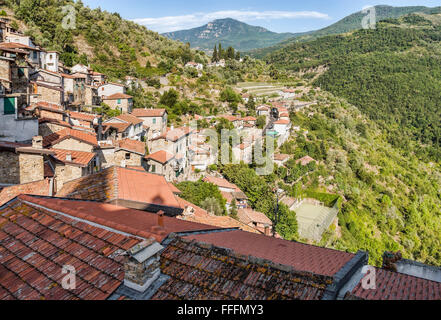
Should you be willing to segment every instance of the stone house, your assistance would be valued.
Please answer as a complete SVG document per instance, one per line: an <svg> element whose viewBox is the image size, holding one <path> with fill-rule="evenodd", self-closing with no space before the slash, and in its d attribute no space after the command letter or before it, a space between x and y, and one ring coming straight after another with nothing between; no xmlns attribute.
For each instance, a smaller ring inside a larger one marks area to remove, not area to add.
<svg viewBox="0 0 441 320"><path fill-rule="evenodd" d="M98 86L104 84L106 80L106 75L98 72L92 71L91 74L91 86Z"/></svg>
<svg viewBox="0 0 441 320"><path fill-rule="evenodd" d="M31 86L32 90L31 89L30 103L44 102L48 102L54 104L62 105L64 101L64 90L60 87L48 85L40 82L31 82Z"/></svg>
<svg viewBox="0 0 441 320"><path fill-rule="evenodd" d="M184 177L188 175L190 168L189 161L190 163L190 156L188 147L190 146L192 137L194 130L188 127L174 128L173 127L164 134L151 140L151 146L149 150L152 153L163 150L166 151L174 156L177 162L177 177L183 175Z"/></svg>
<svg viewBox="0 0 441 320"><path fill-rule="evenodd" d="M143 158L146 152L145 143L135 140L125 139L120 141L100 141L99 143L100 149L99 147L98 153L102 167L103 168L107 168L112 166L131 167L141 167L143 163Z"/></svg>
<svg viewBox="0 0 441 320"><path fill-rule="evenodd" d="M65 121L58 120L54 119L44 118L40 118L42 119L38 119L39 125L39 130L38 134L44 137L52 134L58 132L67 128L72 129L73 127L71 124Z"/></svg>
<svg viewBox="0 0 441 320"><path fill-rule="evenodd" d="M32 111L38 118L43 119L51 119L61 121L66 121L67 119L67 115L64 109L61 105L45 102L38 102L28 107L27 110Z"/></svg>
<svg viewBox="0 0 441 320"><path fill-rule="evenodd" d="M87 113L83 113L79 112L69 111L68 114L70 122L71 123L75 126L78 126L90 129L94 129L94 125L98 125L99 121L100 118L101 120L101 116Z"/></svg>
<svg viewBox="0 0 441 320"><path fill-rule="evenodd" d="M284 166L289 159L290 157L290 155L286 154L274 154L274 163L278 165L279 167Z"/></svg>
<svg viewBox="0 0 441 320"><path fill-rule="evenodd" d="M116 94L124 94L126 93L126 89L124 85L116 83L106 83L99 86L98 87L98 94L101 98L106 96L110 96Z"/></svg>
<svg viewBox="0 0 441 320"><path fill-rule="evenodd" d="M42 141L42 137L37 136L33 139L32 144L28 144L8 142L0 141L0 185L7 186L11 185L24 184L45 179L44 160L45 156L53 154L53 152L49 150L43 149Z"/></svg>
<svg viewBox="0 0 441 320"><path fill-rule="evenodd" d="M42 68L53 72L58 72L59 58L59 53L56 51L46 51L48 52L43 52L42 59Z"/></svg>
<svg viewBox="0 0 441 320"><path fill-rule="evenodd" d="M123 113L131 113L133 108L133 97L129 95L121 93L116 93L109 96L102 96L102 102L109 106L110 108L114 110L118 110Z"/></svg>
<svg viewBox="0 0 441 320"><path fill-rule="evenodd" d="M85 91L84 104L87 106L100 106L101 102L101 100L98 94L98 88L94 86L86 85L85 87Z"/></svg>
<svg viewBox="0 0 441 320"><path fill-rule="evenodd" d="M39 68L35 70L30 72L30 80L36 82L37 82L51 86L62 87L63 85L63 79L62 75L57 72L53 72L48 70L40 69Z"/></svg>
<svg viewBox="0 0 441 320"><path fill-rule="evenodd" d="M143 121L132 115L128 114L121 114L121 115L111 118L110 119L103 122L103 126L110 124L131 124L131 126L129 126L129 130L128 135L123 138L128 138L138 140L140 141L144 135Z"/></svg>
<svg viewBox="0 0 441 320"><path fill-rule="evenodd" d="M147 138L148 141L161 135L165 133L167 129L168 117L168 112L164 109L134 109L131 114L136 117L142 120L145 127L149 127Z"/></svg>
<svg viewBox="0 0 441 320"><path fill-rule="evenodd" d="M253 155L253 149L252 144L244 142L232 148L233 153L235 161L242 161L247 164L248 164L252 163Z"/></svg>
<svg viewBox="0 0 441 320"><path fill-rule="evenodd" d="M1 56L0 57L0 94L5 94L11 92L12 75L11 72L11 63L14 62L14 59Z"/></svg>
<svg viewBox="0 0 441 320"><path fill-rule="evenodd" d="M177 177L176 164L176 159L174 155L164 150L161 150L149 155L144 157L145 161L145 168L147 172L164 176L167 181L170 182L175 181Z"/></svg>
<svg viewBox="0 0 441 320"><path fill-rule="evenodd" d="M99 162L95 153L89 152L59 149L50 149L52 153L50 160L50 164L54 169L56 185L56 191L59 191L63 187L65 183L91 174L99 170L97 163Z"/></svg>
<svg viewBox="0 0 441 320"><path fill-rule="evenodd" d="M120 122L122 123L107 123L102 125L101 141L102 140L121 140L125 139L129 137L133 131L133 125L130 123L124 122Z"/></svg>

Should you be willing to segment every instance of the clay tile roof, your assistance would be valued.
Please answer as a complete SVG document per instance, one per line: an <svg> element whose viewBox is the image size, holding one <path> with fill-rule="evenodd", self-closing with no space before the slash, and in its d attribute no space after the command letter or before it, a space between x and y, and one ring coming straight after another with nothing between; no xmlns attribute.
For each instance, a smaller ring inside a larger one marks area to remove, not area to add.
<svg viewBox="0 0 441 320"><path fill-rule="evenodd" d="M127 130L133 124L129 123L106 123L102 125L105 132L106 131L110 128L113 128L117 130L119 134Z"/></svg>
<svg viewBox="0 0 441 320"><path fill-rule="evenodd" d="M139 117L161 117L166 113L166 109L134 109L131 114L134 116Z"/></svg>
<svg viewBox="0 0 441 320"><path fill-rule="evenodd" d="M266 215L262 213L249 208L245 209L238 209L238 216L240 221L246 224L255 223L266 224L271 226L272 222Z"/></svg>
<svg viewBox="0 0 441 320"><path fill-rule="evenodd" d="M171 188L163 176L126 168L112 167L98 173L77 179L64 184L63 188L57 193L57 196L85 200L93 200L107 202L118 200L125 200L152 206L156 206L179 209L181 208Z"/></svg>
<svg viewBox="0 0 441 320"><path fill-rule="evenodd" d="M53 178L55 175L54 171L50 164L48 163L50 162L45 162L44 165L44 177L47 178Z"/></svg>
<svg viewBox="0 0 441 320"><path fill-rule="evenodd" d="M365 300L441 300L441 283L419 278L413 276L387 270L376 268L376 289L371 289L367 290L363 288L361 280L352 292L346 295L345 299L350 300L358 299Z"/></svg>
<svg viewBox="0 0 441 320"><path fill-rule="evenodd" d="M75 112L71 111L69 111L69 114L71 118L75 119L82 120L90 122L92 122L97 118L101 118L101 116L100 115L96 115L84 113Z"/></svg>
<svg viewBox="0 0 441 320"><path fill-rule="evenodd" d="M165 139L169 141L175 142L184 137L194 132L194 130L189 127L180 127L182 128L178 128L172 129L168 128L167 132L151 140L154 140L152 141L163 139Z"/></svg>
<svg viewBox="0 0 441 320"><path fill-rule="evenodd" d="M229 115L223 115L219 116L219 118L223 118L231 122L237 121L241 120L241 119L235 116Z"/></svg>
<svg viewBox="0 0 441 320"><path fill-rule="evenodd" d="M240 231L227 232L193 235L184 238L207 243L217 246L230 249L240 254L247 255L251 255L260 258L269 260L283 265L292 266L295 270L304 271L326 276L333 276L348 262L355 256L354 254L293 242Z"/></svg>
<svg viewBox="0 0 441 320"><path fill-rule="evenodd" d="M63 163L68 164L78 165L82 167L85 167L89 165L92 160L96 157L96 154L94 153L69 150L54 149L50 149L50 151L56 152L53 156L55 159ZM70 155L72 160L67 160L67 155Z"/></svg>
<svg viewBox="0 0 441 320"><path fill-rule="evenodd" d="M37 300L105 300L124 282L123 253L143 240L126 235L116 230L102 227L97 224L92 225L85 219L78 220L78 216L70 214L79 212L78 203L54 206L57 213L47 209L51 201L28 196L20 196L0 211L0 299ZM62 284L62 267L68 263L76 268L76 290L64 290ZM89 205L83 204L83 208L87 209Z"/></svg>
<svg viewBox="0 0 441 320"><path fill-rule="evenodd" d="M0 50L1 48L12 49L25 49L35 51L41 51L41 50L19 43L9 42L11 43L5 43L5 42L0 44Z"/></svg>
<svg viewBox="0 0 441 320"><path fill-rule="evenodd" d="M306 156L302 158L297 160L296 163L299 164L299 163L303 166L305 166L312 162L315 162L316 160L309 156Z"/></svg>
<svg viewBox="0 0 441 320"><path fill-rule="evenodd" d="M258 120L254 117L249 116L247 117L242 118L243 121L256 121Z"/></svg>
<svg viewBox="0 0 441 320"><path fill-rule="evenodd" d="M58 143L66 139L71 138L85 143L94 146L98 146L96 135L94 134L87 133L83 131L66 128L62 130L47 136L43 137L43 143L44 147L54 146Z"/></svg>
<svg viewBox="0 0 441 320"><path fill-rule="evenodd" d="M202 180L205 182L211 183L217 186L222 188L233 189L236 191L242 191L234 184L229 182L225 179L212 176L207 176Z"/></svg>
<svg viewBox="0 0 441 320"><path fill-rule="evenodd" d="M146 156L145 157L146 160L153 160L157 162L162 164L166 164L167 163L175 158L174 155L164 150L160 150L160 151L154 153Z"/></svg>
<svg viewBox="0 0 441 320"><path fill-rule="evenodd" d="M132 124L135 125L142 123L143 123L143 121L132 115L128 114L121 114L121 115L114 117L121 120Z"/></svg>
<svg viewBox="0 0 441 320"><path fill-rule="evenodd" d="M326 287L333 282L331 277L323 276L295 270L257 259L252 259L219 247L210 247L202 243L197 243L176 237L161 254L162 273L171 277L159 289L151 299L156 300L260 300L320 300L324 295ZM259 237L251 233L246 233L252 236ZM219 233L225 236L224 232Z"/></svg>
<svg viewBox="0 0 441 320"><path fill-rule="evenodd" d="M39 120L39 124L50 123L54 124L68 128L72 128L73 126L68 123L68 122L56 119L46 118L40 118Z"/></svg>
<svg viewBox="0 0 441 320"><path fill-rule="evenodd" d="M115 141L118 145L119 149L123 149L129 151L142 155L144 155L146 151L146 146L144 142L129 139L125 139L120 141Z"/></svg>
<svg viewBox="0 0 441 320"><path fill-rule="evenodd" d="M50 183L48 179L43 180L24 184L16 185L8 187L3 188L0 192L0 206L2 206L9 201L22 194L28 194L45 196L49 196Z"/></svg>
<svg viewBox="0 0 441 320"><path fill-rule="evenodd" d="M65 113L63 106L46 102L39 102L27 108L28 109L33 109L37 108L55 112L58 113Z"/></svg>
<svg viewBox="0 0 441 320"><path fill-rule="evenodd" d="M163 217L164 227L159 227L158 222L158 215L154 213L132 209L110 204L91 201L83 201L54 198L43 198L24 196L19 197L24 198L36 204L52 210L68 213L70 216L94 222L106 227L132 235L136 235L145 238L153 238L157 241L161 242L171 233L214 230L219 229L212 226L180 220L166 216ZM126 250L132 247L131 245Z"/></svg>
<svg viewBox="0 0 441 320"><path fill-rule="evenodd" d="M113 95L103 97L103 100L109 100L126 99L132 99L133 97L129 95L121 93L114 93L116 94L111 94Z"/></svg>
<svg viewBox="0 0 441 320"><path fill-rule="evenodd" d="M75 73L71 75L72 78L77 79L85 79L88 77L84 74L80 73Z"/></svg>
<svg viewBox="0 0 441 320"><path fill-rule="evenodd" d="M288 159L289 159L290 155L286 154L274 154L274 160L279 161L284 161Z"/></svg>
<svg viewBox="0 0 441 320"><path fill-rule="evenodd" d="M277 120L279 121L275 121L274 124L288 125L290 122L289 120Z"/></svg>

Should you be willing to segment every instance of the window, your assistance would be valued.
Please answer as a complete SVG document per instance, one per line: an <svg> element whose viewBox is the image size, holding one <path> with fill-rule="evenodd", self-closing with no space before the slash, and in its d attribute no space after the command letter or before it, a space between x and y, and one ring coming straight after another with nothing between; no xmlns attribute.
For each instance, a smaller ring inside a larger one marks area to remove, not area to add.
<svg viewBox="0 0 441 320"><path fill-rule="evenodd" d="M23 77L25 75L24 68L18 68L18 75L19 77Z"/></svg>
<svg viewBox="0 0 441 320"><path fill-rule="evenodd" d="M130 160L131 156L131 154L130 153L126 153L125 155L125 159L128 160Z"/></svg>
<svg viewBox="0 0 441 320"><path fill-rule="evenodd" d="M33 53L33 59L37 59L38 58L38 54L35 50Z"/></svg>
<svg viewBox="0 0 441 320"><path fill-rule="evenodd" d="M117 102L117 104L121 104L121 99L118 99Z"/></svg>
<svg viewBox="0 0 441 320"><path fill-rule="evenodd" d="M152 165L151 167L151 171L152 173L156 173L156 165Z"/></svg>
<svg viewBox="0 0 441 320"><path fill-rule="evenodd" d="M156 118L153 118L153 124L156 124Z"/></svg>
<svg viewBox="0 0 441 320"><path fill-rule="evenodd" d="M6 115L15 114L15 98L4 98L4 114Z"/></svg>

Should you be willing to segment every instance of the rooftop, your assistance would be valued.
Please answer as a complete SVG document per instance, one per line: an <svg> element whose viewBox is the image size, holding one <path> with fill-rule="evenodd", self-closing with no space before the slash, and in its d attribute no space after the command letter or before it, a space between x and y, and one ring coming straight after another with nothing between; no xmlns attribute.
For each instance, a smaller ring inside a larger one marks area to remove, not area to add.
<svg viewBox="0 0 441 320"><path fill-rule="evenodd" d="M153 160L159 163L164 164L168 163L170 160L174 159L174 155L165 150L161 150L152 154L145 156L145 159L148 160Z"/></svg>
<svg viewBox="0 0 441 320"><path fill-rule="evenodd" d="M288 241L255 234L242 231L230 231L225 232L195 235L191 235L185 238L188 239L208 243L217 246L230 249L240 254L247 255L251 255L260 258L269 260L283 265L292 266L295 270L304 271L326 276L333 276L348 262L355 256L354 254Z"/></svg>
<svg viewBox="0 0 441 320"><path fill-rule="evenodd" d="M229 182L225 179L212 176L207 176L202 180L205 182L211 183L217 186L222 188L233 189L236 191L242 191L234 184Z"/></svg>
<svg viewBox="0 0 441 320"><path fill-rule="evenodd" d="M58 211L45 207L46 203L35 198L27 196L21 196L0 210L0 299L39 300L43 299L48 300L103 300L110 296L122 283L124 276L122 265L123 253L141 241L139 238L99 225L99 221L93 224L74 215L70 215L68 207L63 206L57 207ZM66 290L62 288L63 268L67 264L72 265L76 271L76 289Z"/></svg>
<svg viewBox="0 0 441 320"><path fill-rule="evenodd" d="M96 154L94 153L77 151L69 150L53 149L49 150L54 152L54 153L53 157L58 161L59 161L65 164L70 164L79 166L83 167L87 167L90 163L96 156ZM70 156L70 159L67 158Z"/></svg>
<svg viewBox="0 0 441 320"><path fill-rule="evenodd" d="M66 128L62 130L47 136L43 137L43 143L44 147L54 146L60 142L66 139L70 139L71 138L85 143L93 146L98 148L98 144L97 140L96 135L90 134L83 131Z"/></svg>
<svg viewBox="0 0 441 320"><path fill-rule="evenodd" d="M134 109L131 114L136 117L161 117L166 113L166 109Z"/></svg>
<svg viewBox="0 0 441 320"><path fill-rule="evenodd" d="M191 242L185 239L175 238L167 247L161 255L161 271L171 278L162 285L152 298L154 300L283 300L320 300L323 296L328 285L332 283L332 278L294 270L286 266L282 266L253 257L244 256L231 251L201 243Z"/></svg>
<svg viewBox="0 0 441 320"><path fill-rule="evenodd" d="M104 95L103 100L109 100L126 99L132 99L133 97L129 95L121 93L116 93L109 96L105 96Z"/></svg>
<svg viewBox="0 0 441 320"><path fill-rule="evenodd" d="M171 188L163 176L126 168L112 167L98 173L67 182L56 196L85 200L93 200L119 204L153 212L157 212L160 210L175 215L182 212L181 208Z"/></svg>

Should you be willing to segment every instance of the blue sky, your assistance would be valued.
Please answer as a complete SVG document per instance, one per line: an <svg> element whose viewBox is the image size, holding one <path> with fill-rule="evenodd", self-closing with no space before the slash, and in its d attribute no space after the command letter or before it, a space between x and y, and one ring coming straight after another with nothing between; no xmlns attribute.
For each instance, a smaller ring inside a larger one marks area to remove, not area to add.
<svg viewBox="0 0 441 320"><path fill-rule="evenodd" d="M381 4L396 6L421 5L432 7L441 5L439 0L380 0L376 1L368 0L310 0L306 1L292 0L222 0L218 1L200 0L185 1L179 0L123 0L83 0L82 2L92 8L100 7L105 10L112 12L117 12L124 18L132 20L144 25L150 29L161 33L165 32L191 28L201 26L208 22L218 18L231 17L250 24L262 26L272 31L279 32L300 32L318 29L325 27L356 11L360 11L363 7Z"/></svg>

